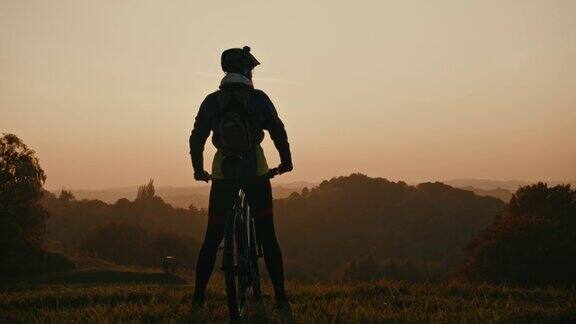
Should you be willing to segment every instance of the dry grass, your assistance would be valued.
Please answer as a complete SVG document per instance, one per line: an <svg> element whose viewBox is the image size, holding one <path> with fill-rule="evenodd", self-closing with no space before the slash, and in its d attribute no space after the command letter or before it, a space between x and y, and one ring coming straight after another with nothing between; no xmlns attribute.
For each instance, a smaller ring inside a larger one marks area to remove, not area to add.
<svg viewBox="0 0 576 324"><path fill-rule="evenodd" d="M266 298L251 309L250 322L258 323L275 322L318 323L435 322L499 322L504 323L519 322L576 322L576 290L567 288L536 288L530 289L505 287L425 284L411 284L391 282L350 284L310 284L288 283L291 299L291 311L280 313L273 308L272 298ZM219 280L215 280L209 291L207 303L201 308L191 309L187 301L190 297L192 287L188 285L138 285L134 284L106 285L28 285L4 287L0 293L0 323L35 322L57 323L116 322L183 322L220 323L228 320L223 288Z"/></svg>

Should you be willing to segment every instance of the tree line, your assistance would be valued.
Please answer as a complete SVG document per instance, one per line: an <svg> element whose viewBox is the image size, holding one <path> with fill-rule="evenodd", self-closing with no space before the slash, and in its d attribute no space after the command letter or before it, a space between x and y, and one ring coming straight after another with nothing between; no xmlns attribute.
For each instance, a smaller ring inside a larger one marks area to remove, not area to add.
<svg viewBox="0 0 576 324"><path fill-rule="evenodd" d="M478 196L470 191L454 188L441 183L425 183L414 186L358 174L328 180L313 188L306 188L285 198L275 200L275 216L279 239L283 249L288 277L303 280L371 280L385 278L403 280L443 280L454 279L463 281L524 284L573 283L576 277L576 192L567 185L548 186L544 183L522 187L513 195L508 204L496 198ZM14 135L4 135L0 141L0 181L1 260L3 273L14 273L23 268L46 271L46 260L55 258L46 247L56 247L66 255L81 254L122 264L154 267L166 255L175 255L184 267L192 269L207 220L206 210L191 206L187 209L172 207L156 196L152 180L141 187L136 200L119 199L114 205L95 200L76 200L70 191L63 190L58 196L42 190L45 176L33 152ZM59 258L60 269L64 268L65 259Z"/></svg>

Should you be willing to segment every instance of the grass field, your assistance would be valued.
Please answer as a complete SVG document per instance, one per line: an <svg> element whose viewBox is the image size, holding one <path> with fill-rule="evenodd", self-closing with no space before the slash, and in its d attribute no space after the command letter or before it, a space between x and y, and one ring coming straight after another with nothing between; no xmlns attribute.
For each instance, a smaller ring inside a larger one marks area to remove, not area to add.
<svg viewBox="0 0 576 324"><path fill-rule="evenodd" d="M576 290L565 288L526 289L501 287L428 284L409 284L393 282L376 282L352 284L308 284L288 283L292 304L290 311L279 312L274 309L271 297L266 298L250 310L250 322L259 323L274 322L317 323L416 322L494 322L506 323L576 322ZM220 280L215 279L210 287L206 304L202 308L192 309L187 302L190 298L192 286L184 284L39 284L12 285L3 287L0 293L0 323L42 322L53 323L120 322L166 322L221 323L227 321L224 290Z"/></svg>

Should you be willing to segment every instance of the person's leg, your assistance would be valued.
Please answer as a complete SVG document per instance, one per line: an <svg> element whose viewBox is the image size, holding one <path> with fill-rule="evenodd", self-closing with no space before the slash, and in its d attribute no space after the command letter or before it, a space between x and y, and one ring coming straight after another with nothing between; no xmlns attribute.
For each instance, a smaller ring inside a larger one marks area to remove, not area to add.
<svg viewBox="0 0 576 324"><path fill-rule="evenodd" d="M242 186L246 194L246 198L251 208L255 221L256 236L262 244L266 266L274 287L275 293L277 300L284 301L286 297L284 285L284 278L282 254L279 244L276 237L273 220L273 207L271 185L268 177L257 177L245 181Z"/></svg>
<svg viewBox="0 0 576 324"><path fill-rule="evenodd" d="M197 259L194 298L195 303L204 301L204 294L215 264L218 248L223 238L225 217L232 205L237 191L231 183L223 180L214 180L211 187L209 203L209 219L205 237Z"/></svg>
<svg viewBox="0 0 576 324"><path fill-rule="evenodd" d="M272 214L272 210L262 210L258 211L255 211L255 221L256 235L262 244L266 266L272 282L275 292L276 300L282 300L286 299L286 296L284 284L284 277L282 253L276 236L274 226Z"/></svg>
<svg viewBox="0 0 576 324"><path fill-rule="evenodd" d="M203 302L206 288L214 267L217 251L223 237L224 231L224 223L209 222L206 232L205 238L199 253L196 268L195 287L193 300L196 302Z"/></svg>

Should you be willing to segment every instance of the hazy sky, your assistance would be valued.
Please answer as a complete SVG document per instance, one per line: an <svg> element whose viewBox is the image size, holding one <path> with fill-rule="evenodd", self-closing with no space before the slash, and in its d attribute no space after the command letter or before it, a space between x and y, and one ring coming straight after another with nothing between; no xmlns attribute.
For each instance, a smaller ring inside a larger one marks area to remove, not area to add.
<svg viewBox="0 0 576 324"><path fill-rule="evenodd" d="M217 88L222 73L219 64L220 51L249 44L262 65L255 70L255 86L269 93L287 127L295 165L294 172L278 181L316 180L357 172L399 180L413 181L457 178L522 179L575 179L576 171L576 1L485 1L229 1L211 1L77 0L59 1L0 0L0 132L14 132L35 150L48 176L48 188L96 188L140 184L153 177L159 185L193 185L188 149L188 138L197 109L204 96ZM279 159L267 137L264 148L273 166ZM205 161L207 170L214 151L209 143Z"/></svg>

